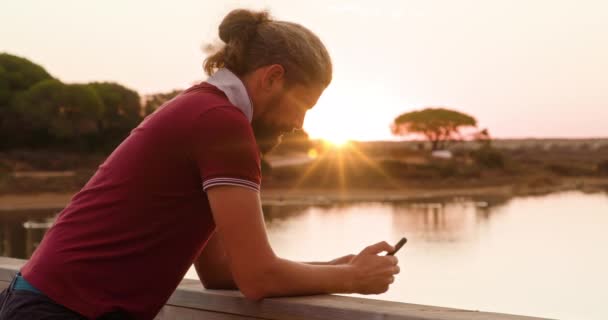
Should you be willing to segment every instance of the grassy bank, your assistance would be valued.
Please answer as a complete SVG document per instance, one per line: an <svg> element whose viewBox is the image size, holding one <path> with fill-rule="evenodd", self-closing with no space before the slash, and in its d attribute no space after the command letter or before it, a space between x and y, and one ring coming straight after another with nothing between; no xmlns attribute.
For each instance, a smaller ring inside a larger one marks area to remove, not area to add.
<svg viewBox="0 0 608 320"><path fill-rule="evenodd" d="M296 189L264 188L262 192L262 200L264 205L329 205L338 203L359 202L371 201L375 202L400 201L423 201L459 197L473 197L482 199L495 198L509 198L515 196L539 195L563 191L578 190L585 192L608 192L608 178L574 178L572 179L564 179L561 184L543 187L529 188L511 185L457 188L415 188L393 189L353 189L341 190L337 189L303 188ZM11 194L0 194L0 211L13 210L54 209L59 210L65 206L73 196L73 192L51 192Z"/></svg>
<svg viewBox="0 0 608 320"><path fill-rule="evenodd" d="M591 146L583 141L564 145L523 144L518 147L482 148L463 145L452 149L453 156L450 160L433 158L428 151L422 151L411 148L411 144L359 143L347 148L324 150L317 158L295 164L264 168L263 191L270 198L292 197L299 194L314 196L318 194L334 196L330 198L351 197L357 198L368 197L380 198L384 195L407 197L418 194L443 192L452 193L471 193L477 190L502 190L511 194L530 194L573 189L608 189L608 143ZM21 195L45 193L70 194L79 190L88 180L105 158L106 154L89 154L55 151L23 151L0 152L0 195ZM306 154L295 154L280 155L284 158L306 157Z"/></svg>

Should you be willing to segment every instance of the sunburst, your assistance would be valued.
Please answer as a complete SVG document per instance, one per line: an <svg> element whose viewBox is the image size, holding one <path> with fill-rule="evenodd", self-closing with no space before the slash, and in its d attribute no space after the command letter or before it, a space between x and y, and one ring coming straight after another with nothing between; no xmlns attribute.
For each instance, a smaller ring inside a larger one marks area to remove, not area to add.
<svg viewBox="0 0 608 320"><path fill-rule="evenodd" d="M383 178L391 187L398 188L402 187L399 181L387 173L376 161L366 154L354 143L347 139L337 140L323 140L324 146L323 152L312 148L308 155L313 161L300 176L293 186L292 190L298 189L308 177L315 173L320 169L319 165L322 163L334 163L336 166L324 166L326 171L331 167L338 171L337 174L339 189L343 192L347 190L348 184L346 172L345 168L348 166L352 167L354 165L364 166L369 168ZM327 176L327 171L320 176ZM322 185L323 181L318 182Z"/></svg>

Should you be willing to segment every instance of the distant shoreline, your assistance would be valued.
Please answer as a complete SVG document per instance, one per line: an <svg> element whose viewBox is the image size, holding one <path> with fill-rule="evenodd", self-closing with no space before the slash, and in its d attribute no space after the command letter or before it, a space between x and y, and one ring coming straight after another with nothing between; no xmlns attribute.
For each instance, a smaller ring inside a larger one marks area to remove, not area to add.
<svg viewBox="0 0 608 320"><path fill-rule="evenodd" d="M433 188L389 189L351 189L347 190L329 189L313 189L307 188L297 189L271 188L262 190L261 196L264 205L326 205L339 203L360 202L417 201L455 197L506 197L540 195L558 192L579 190L585 192L595 192L608 191L608 178L571 178L562 180L559 184L533 188L515 185L506 185L474 187ZM9 194L0 195L0 211L39 210L47 210L51 209L61 210L70 200L74 192L60 192L58 193L43 193Z"/></svg>
<svg viewBox="0 0 608 320"><path fill-rule="evenodd" d="M396 189L354 189L348 190L326 189L299 189L295 190L283 189L270 189L261 191L264 205L316 204L326 204L350 202L380 202L403 201L417 201L440 198L459 197L505 197L541 195L566 191L572 191L595 192L608 191L608 178L572 178L564 179L559 184L540 187L529 187L517 185L504 185L472 187L435 188L430 186L426 188Z"/></svg>

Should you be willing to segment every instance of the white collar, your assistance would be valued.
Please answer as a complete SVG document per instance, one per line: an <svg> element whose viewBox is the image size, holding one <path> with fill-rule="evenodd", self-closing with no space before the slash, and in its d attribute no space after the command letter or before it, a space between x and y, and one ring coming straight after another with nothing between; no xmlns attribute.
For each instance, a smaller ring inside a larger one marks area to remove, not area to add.
<svg viewBox="0 0 608 320"><path fill-rule="evenodd" d="M216 87L225 93L230 102L242 111L251 123L253 115L253 107L252 102L242 81L231 71L225 68L220 68L206 80L206 82Z"/></svg>

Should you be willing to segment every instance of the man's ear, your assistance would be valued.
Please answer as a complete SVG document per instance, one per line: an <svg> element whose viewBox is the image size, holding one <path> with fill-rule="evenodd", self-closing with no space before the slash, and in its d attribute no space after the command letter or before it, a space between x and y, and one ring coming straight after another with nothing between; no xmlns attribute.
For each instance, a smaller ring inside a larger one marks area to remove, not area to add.
<svg viewBox="0 0 608 320"><path fill-rule="evenodd" d="M278 85L282 87L285 79L285 70L283 66L279 64L274 64L269 66L268 65L265 75L265 88L271 89Z"/></svg>

